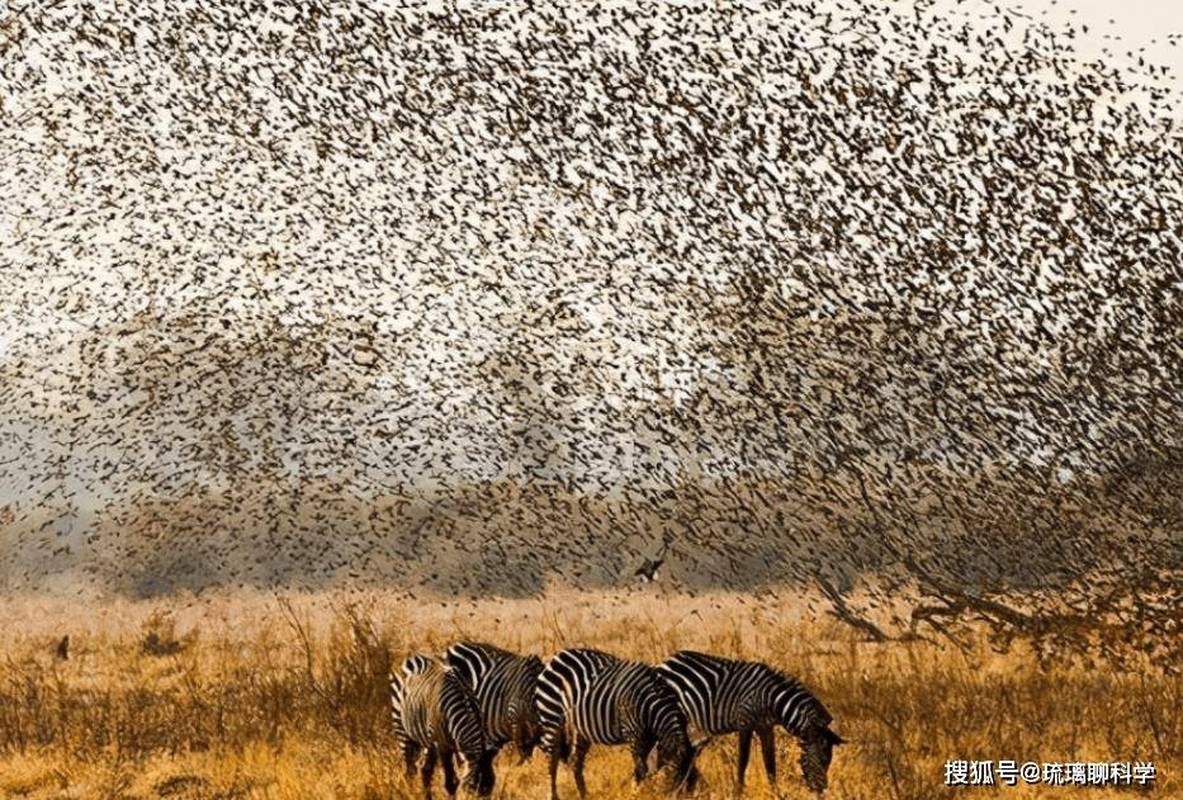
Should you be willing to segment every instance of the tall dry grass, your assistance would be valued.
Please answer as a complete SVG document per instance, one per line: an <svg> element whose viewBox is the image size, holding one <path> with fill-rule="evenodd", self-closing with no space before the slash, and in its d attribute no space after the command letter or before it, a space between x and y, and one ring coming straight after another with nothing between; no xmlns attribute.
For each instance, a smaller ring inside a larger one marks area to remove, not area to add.
<svg viewBox="0 0 1183 800"><path fill-rule="evenodd" d="M9 597L0 606L0 796L19 798L377 798L418 796L417 786L404 783L391 749L384 680L390 664L414 650L439 650L458 637L477 637L523 651L550 653L565 645L597 646L651 661L683 646L766 660L799 675L831 708L837 730L852 743L835 752L830 798L1065 797L1079 793L1073 786L954 790L944 787L944 761L953 758L1071 761L1154 761L1160 771L1155 796L1183 797L1183 678L1155 673L1118 674L1066 665L1041 668L1036 657L1019 649L1000 656L983 643L964 651L925 641L866 644L839 623L803 616L803 598L724 594L693 597L655 592L579 593L554 590L539 599L445 601L383 594L225 594L134 603L118 600L93 603ZM630 796L628 754L595 747L587 771L593 797ZM497 798L545 797L545 767L541 758L518 767L508 755L499 761ZM729 798L735 739L723 739L703 752L704 798ZM806 797L791 740L780 736L780 786L787 797ZM749 797L772 798L756 757L749 769ZM1089 798L1129 797L1134 789L1088 789ZM69 633L69 658L57 658L55 647ZM574 797L574 787L564 770L559 791ZM639 796L661 796L656 781Z"/></svg>

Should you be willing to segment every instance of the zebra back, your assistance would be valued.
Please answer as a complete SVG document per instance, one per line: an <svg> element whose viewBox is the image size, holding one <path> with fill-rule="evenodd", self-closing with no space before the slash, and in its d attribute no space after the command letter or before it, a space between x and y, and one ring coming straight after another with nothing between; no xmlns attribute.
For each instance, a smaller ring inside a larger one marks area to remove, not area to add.
<svg viewBox="0 0 1183 800"><path fill-rule="evenodd" d="M523 656L486 643L474 642L459 642L448 648L445 660L467 683L476 695L491 749L499 749L508 741L514 741L523 759L529 758L538 740L539 724L534 698L535 685L544 665L538 656Z"/></svg>
<svg viewBox="0 0 1183 800"><path fill-rule="evenodd" d="M763 663L731 659L683 649L656 667L674 690L692 725L708 735L729 733L762 725L782 725L791 734L802 739L808 738L815 729L827 727L833 718L819 700L796 679Z"/></svg>
<svg viewBox="0 0 1183 800"><path fill-rule="evenodd" d="M567 649L555 655L539 677L536 695L544 748L554 748L562 732L569 728L595 744L631 744L634 738L651 737L657 741L659 761L682 761L691 750L686 731L686 718L673 691L650 665L621 659L599 650L585 649Z"/></svg>

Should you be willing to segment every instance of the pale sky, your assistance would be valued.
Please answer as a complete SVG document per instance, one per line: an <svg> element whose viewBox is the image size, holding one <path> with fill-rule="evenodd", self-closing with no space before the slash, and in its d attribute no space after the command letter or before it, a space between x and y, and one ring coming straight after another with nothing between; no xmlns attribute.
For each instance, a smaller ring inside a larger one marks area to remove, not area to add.
<svg viewBox="0 0 1183 800"><path fill-rule="evenodd" d="M1178 73L1183 73L1183 3L1176 0L1008 0L1005 4L1039 18L1074 22L1089 26L1088 33L1077 38L1077 45L1083 55L1100 55L1103 47L1122 54L1129 50L1137 53L1140 48L1146 48L1145 55L1149 61L1172 67ZM1104 37L1120 37L1120 42ZM1172 37L1177 44L1171 46Z"/></svg>

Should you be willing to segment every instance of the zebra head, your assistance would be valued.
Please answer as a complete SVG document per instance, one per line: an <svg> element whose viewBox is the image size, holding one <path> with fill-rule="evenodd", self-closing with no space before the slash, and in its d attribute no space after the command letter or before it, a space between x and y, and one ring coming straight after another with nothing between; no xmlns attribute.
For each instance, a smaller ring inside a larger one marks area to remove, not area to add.
<svg viewBox="0 0 1183 800"><path fill-rule="evenodd" d="M493 760L497 752L496 748L490 746L483 727L480 707L476 695L472 690L465 675L451 667L446 667L446 679L449 691L448 706L448 722L452 739L458 747L464 766L462 785L466 792L483 798L492 795L494 781Z"/></svg>
<svg viewBox="0 0 1183 800"><path fill-rule="evenodd" d="M821 794L826 790L828 783L828 769L831 763L833 747L846 742L826 726L818 725L800 740L801 754L799 760L805 782L813 793Z"/></svg>
<svg viewBox="0 0 1183 800"><path fill-rule="evenodd" d="M677 696L657 670L651 668L651 674L653 727L657 735L655 769L660 770L667 765L673 765L672 784L674 792L693 791L700 776L694 761L707 740L692 745L688 732L688 720L679 703Z"/></svg>
<svg viewBox="0 0 1183 800"><path fill-rule="evenodd" d="M478 753L465 754L464 759L465 769L462 781L462 786L466 792L484 798L492 795L495 779L493 767L493 761L497 751L493 749L486 749Z"/></svg>
<svg viewBox="0 0 1183 800"><path fill-rule="evenodd" d="M658 770L666 763L673 763L674 767L671 777L671 787L674 794L693 793L700 778L700 773L695 763L698 754L708 741L705 740L693 743L687 739L685 745L677 745L675 754L663 753L659 742L656 767Z"/></svg>
<svg viewBox="0 0 1183 800"><path fill-rule="evenodd" d="M782 673L776 672L777 686L774 692L774 706L778 720L787 732L798 739L801 747L800 764L805 782L812 791L820 794L826 790L828 783L827 776L834 746L844 743L843 739L829 728L832 716L819 700L797 680Z"/></svg>
<svg viewBox="0 0 1183 800"><path fill-rule="evenodd" d="M677 793L683 790L692 791L698 780L699 774L694 762L699 748L692 745L687 737L664 736L658 741L654 766L655 770L660 770L669 765L673 766L670 777L672 789Z"/></svg>

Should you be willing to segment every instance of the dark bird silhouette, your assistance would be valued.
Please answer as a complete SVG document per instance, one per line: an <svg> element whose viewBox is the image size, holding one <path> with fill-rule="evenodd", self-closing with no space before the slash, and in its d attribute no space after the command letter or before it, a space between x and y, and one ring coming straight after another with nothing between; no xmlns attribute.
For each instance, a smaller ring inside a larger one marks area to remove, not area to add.
<svg viewBox="0 0 1183 800"><path fill-rule="evenodd" d="M638 577L643 583L653 582L657 579L659 568L664 564L665 558L657 558L653 559L645 559L639 567L634 571L634 575Z"/></svg>

